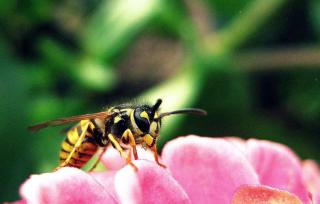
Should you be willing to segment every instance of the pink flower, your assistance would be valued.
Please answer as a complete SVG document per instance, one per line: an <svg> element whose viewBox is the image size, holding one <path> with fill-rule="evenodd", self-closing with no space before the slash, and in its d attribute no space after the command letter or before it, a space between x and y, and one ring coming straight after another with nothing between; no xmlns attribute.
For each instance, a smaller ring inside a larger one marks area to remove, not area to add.
<svg viewBox="0 0 320 204"><path fill-rule="evenodd" d="M316 163L308 161L303 162L286 146L272 142L252 139L246 141L239 138L210 138L194 136L189 136L176 139L165 145L162 154L162 162L167 165L167 169L160 168L153 160L151 153L140 149L138 153L141 159L134 162L140 171L134 172L131 166L126 165L114 149L109 148L101 160L110 171L89 173L73 168L63 168L55 172L32 176L20 187L20 194L22 198L18 203L217 203L221 204L228 203L238 204L245 203L311 203L312 198L315 204L320 204L320 172Z"/></svg>

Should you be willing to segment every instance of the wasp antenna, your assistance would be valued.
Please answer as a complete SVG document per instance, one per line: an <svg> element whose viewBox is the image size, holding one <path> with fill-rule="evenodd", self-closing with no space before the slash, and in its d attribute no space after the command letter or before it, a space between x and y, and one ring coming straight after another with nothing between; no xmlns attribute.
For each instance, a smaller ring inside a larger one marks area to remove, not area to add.
<svg viewBox="0 0 320 204"><path fill-rule="evenodd" d="M154 116L154 114L159 108L162 102L162 99L158 99L155 104L152 108L152 110L151 110L153 114Z"/></svg>
<svg viewBox="0 0 320 204"><path fill-rule="evenodd" d="M191 108L187 108L189 109L183 109L170 112L163 113L159 115L158 119L160 119L166 116L172 115L175 114L187 114L198 115L203 116L207 115L207 112L205 110L201 109Z"/></svg>

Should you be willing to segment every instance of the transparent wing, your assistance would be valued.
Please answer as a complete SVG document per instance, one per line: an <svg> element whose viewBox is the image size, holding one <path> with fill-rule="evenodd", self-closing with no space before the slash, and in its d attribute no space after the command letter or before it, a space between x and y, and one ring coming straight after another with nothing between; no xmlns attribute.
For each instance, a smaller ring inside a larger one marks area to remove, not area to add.
<svg viewBox="0 0 320 204"><path fill-rule="evenodd" d="M111 117L113 113L104 111L106 112L99 112L90 114L86 114L68 117L66 118L61 118L54 120L49 121L41 123L28 127L29 130L34 132L47 127L50 126L57 126L69 123L87 119L94 119L96 118L107 119Z"/></svg>

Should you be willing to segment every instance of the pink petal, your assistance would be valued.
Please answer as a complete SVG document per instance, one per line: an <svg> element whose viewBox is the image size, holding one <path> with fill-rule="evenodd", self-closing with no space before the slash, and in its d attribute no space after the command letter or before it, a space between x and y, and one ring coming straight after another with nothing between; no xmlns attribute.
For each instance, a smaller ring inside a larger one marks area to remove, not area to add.
<svg viewBox="0 0 320 204"><path fill-rule="evenodd" d="M320 181L319 178L316 186L316 192L315 192L313 197L314 201L315 204L320 204Z"/></svg>
<svg viewBox="0 0 320 204"><path fill-rule="evenodd" d="M46 173L39 175L33 175L22 185L20 189L20 193L23 199L27 201L27 203L35 203L39 204L44 203L44 204L57 203L61 204L68 203L117 203L109 193L107 189L104 189L102 185L96 181L93 177L79 169L66 167L61 169L56 172L50 173Z"/></svg>
<svg viewBox="0 0 320 204"><path fill-rule="evenodd" d="M305 160L304 162L303 160L302 167L303 179L309 191L314 194L316 191L317 185L319 181L320 183L320 171L318 166L316 162L312 160Z"/></svg>
<svg viewBox="0 0 320 204"><path fill-rule="evenodd" d="M121 158L120 154L115 148L109 147L106 152L103 156L101 160L104 165L110 170L118 170L126 165L126 161L122 158ZM137 145L137 150L139 158L139 160L143 159L151 161L154 161L153 153L149 150L145 151L142 147L138 146ZM132 160L134 159L133 156L134 155L131 155Z"/></svg>
<svg viewBox="0 0 320 204"><path fill-rule="evenodd" d="M171 172L173 176L185 190L193 203L217 203L221 204L226 203L230 203L234 191L240 186L244 184L258 184L258 178L254 170L249 162L245 157L240 150L230 143L223 139L216 139L194 136L189 136L187 137L181 137L171 141L165 145L162 155L163 160Z"/></svg>
<svg viewBox="0 0 320 204"><path fill-rule="evenodd" d="M114 186L114 182L116 173L116 171L108 171L104 172L91 172L90 175L102 185L114 199L114 200L118 201L117 198Z"/></svg>
<svg viewBox="0 0 320 204"><path fill-rule="evenodd" d="M238 189L235 193L232 200L232 204L302 204L302 202L294 195L286 191L283 191L269 187L263 186L244 186Z"/></svg>
<svg viewBox="0 0 320 204"><path fill-rule="evenodd" d="M237 148L244 153L246 152L246 141L244 139L237 137L225 137L223 138L232 144Z"/></svg>
<svg viewBox="0 0 320 204"><path fill-rule="evenodd" d="M147 204L152 203L152 204L163 203L169 204L182 203L191 203L187 195L180 185L179 185L165 169L152 162L142 160L134 161L134 163L138 168L137 172L134 171L132 167L128 165L122 169L118 171L115 177L115 187L118 199L122 203L143 203Z"/></svg>
<svg viewBox="0 0 320 204"><path fill-rule="evenodd" d="M273 142L251 139L247 143L247 150L248 158L251 162L259 176L261 184L266 185L288 191L297 195L305 204L310 202L309 194L306 189L303 183L302 175L302 171L299 158L287 147L281 144L275 143Z"/></svg>

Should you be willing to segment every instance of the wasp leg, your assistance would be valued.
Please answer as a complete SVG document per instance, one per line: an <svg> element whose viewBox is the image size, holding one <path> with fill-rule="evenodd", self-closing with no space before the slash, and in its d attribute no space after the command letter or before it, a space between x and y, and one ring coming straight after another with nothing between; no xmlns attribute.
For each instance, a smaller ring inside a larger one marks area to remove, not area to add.
<svg viewBox="0 0 320 204"><path fill-rule="evenodd" d="M57 167L54 171L56 171L61 168L67 166L67 165L76 151L80 146L82 143L85 136L87 132L88 126L89 128L89 123L87 123L84 127L82 133L78 139L72 150L64 162Z"/></svg>
<svg viewBox="0 0 320 204"><path fill-rule="evenodd" d="M105 146L102 151L99 155L98 159L96 161L93 165L89 170L89 172L92 172L96 167L100 161L103 155L107 149L108 146Z"/></svg>
<svg viewBox="0 0 320 204"><path fill-rule="evenodd" d="M130 148L130 151L128 153L128 158L131 158L132 154L131 152L132 152Z"/></svg>
<svg viewBox="0 0 320 204"><path fill-rule="evenodd" d="M138 156L136 148L136 144L135 139L130 129L129 129L125 130L125 131L122 136L123 137L127 140L129 137L130 145L131 145L134 156L134 159L137 160L138 158Z"/></svg>
<svg viewBox="0 0 320 204"><path fill-rule="evenodd" d="M165 168L167 167L163 164L159 162L159 157L158 156L156 144L154 144L151 148L153 152L156 163L160 166L164 168Z"/></svg>
<svg viewBox="0 0 320 204"><path fill-rule="evenodd" d="M125 152L120 145L116 140L112 134L108 134L108 138L114 146L119 152L122 158L125 158L127 163L133 167L136 172L138 169L132 162L130 157L127 156Z"/></svg>

